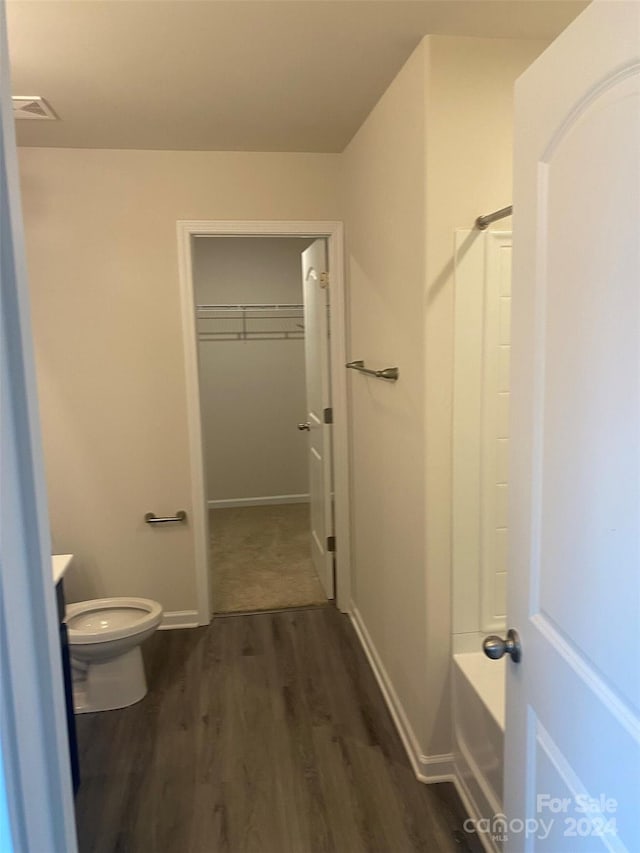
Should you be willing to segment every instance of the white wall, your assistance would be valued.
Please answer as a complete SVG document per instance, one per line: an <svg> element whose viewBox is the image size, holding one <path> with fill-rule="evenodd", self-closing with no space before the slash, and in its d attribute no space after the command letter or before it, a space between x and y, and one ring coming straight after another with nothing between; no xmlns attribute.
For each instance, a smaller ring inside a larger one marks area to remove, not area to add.
<svg viewBox="0 0 640 853"><path fill-rule="evenodd" d="M190 526L152 529L142 521L146 510L162 514L191 509L184 367L177 265L176 221L180 219L339 219L337 155L40 149L21 149L20 158L30 284L54 549L79 556L67 587L70 599L125 594L157 598L169 612L195 610L194 544Z"/></svg>
<svg viewBox="0 0 640 853"><path fill-rule="evenodd" d="M353 563L353 599L357 619L375 652L413 733L416 751L421 752L426 733L424 722L428 712L426 656L426 578L423 528L425 515L424 348L423 325L425 269L425 105L425 44L417 48L345 151L343 164L348 275L350 292L351 344L350 357L362 359L372 368L399 366L399 380L394 384L356 374L350 376L351 401Z"/></svg>
<svg viewBox="0 0 640 853"><path fill-rule="evenodd" d="M512 93L514 80L545 46L540 42L437 37L427 37L416 50L346 150L343 161L353 358L363 358L375 366L399 365L400 378L396 386L352 376L354 604L405 733L419 772L431 778L450 769L451 717L449 681L451 650L451 457L453 314L453 251L455 227L471 226L477 215L507 205L511 199Z"/></svg>
<svg viewBox="0 0 640 853"><path fill-rule="evenodd" d="M242 320L198 320L200 389L207 474L207 496L212 501L308 494L307 435L297 430L297 423L306 419L306 399L304 339L298 325L304 319L279 319L247 320L248 338L241 340L210 332L242 329ZM200 304L275 303L302 304L301 253L312 241L298 238L237 238L203 237L194 239L194 280L196 301ZM298 337L261 340L257 330L276 331L286 329Z"/></svg>

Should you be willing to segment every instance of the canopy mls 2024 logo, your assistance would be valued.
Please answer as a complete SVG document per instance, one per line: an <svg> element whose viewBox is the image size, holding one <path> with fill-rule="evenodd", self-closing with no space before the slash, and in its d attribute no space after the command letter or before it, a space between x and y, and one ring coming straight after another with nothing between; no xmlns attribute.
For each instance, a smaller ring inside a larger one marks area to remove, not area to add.
<svg viewBox="0 0 640 853"><path fill-rule="evenodd" d="M555 797L547 793L536 795L536 817L523 819L518 817L509 818L506 814L499 813L490 818L468 819L462 824L466 832L488 835L494 843L502 843L516 836L545 840L551 836L559 838L575 838L617 836L617 826L616 815L618 804L615 799L602 794L595 798L582 793L572 797Z"/></svg>

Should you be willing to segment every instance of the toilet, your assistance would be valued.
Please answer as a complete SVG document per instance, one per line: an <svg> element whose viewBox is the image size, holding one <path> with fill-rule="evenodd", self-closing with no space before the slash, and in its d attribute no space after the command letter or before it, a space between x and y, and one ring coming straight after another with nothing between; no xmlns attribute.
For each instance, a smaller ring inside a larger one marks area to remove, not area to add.
<svg viewBox="0 0 640 853"><path fill-rule="evenodd" d="M159 602L141 598L116 597L78 602L66 607L66 621L72 669L74 708L76 713L84 713L120 709L136 703L146 695L147 687L140 645L155 632L161 622L163 611Z"/></svg>

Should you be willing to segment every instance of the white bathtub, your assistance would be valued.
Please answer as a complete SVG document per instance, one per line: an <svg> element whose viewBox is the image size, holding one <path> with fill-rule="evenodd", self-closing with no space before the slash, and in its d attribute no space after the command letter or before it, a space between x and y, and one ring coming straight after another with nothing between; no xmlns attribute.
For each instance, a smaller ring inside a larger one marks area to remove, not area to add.
<svg viewBox="0 0 640 853"><path fill-rule="evenodd" d="M494 662L480 652L454 654L453 677L453 706L455 743L454 748L457 778L466 796L474 818L490 818L502 811L503 766L505 712L505 658Z"/></svg>

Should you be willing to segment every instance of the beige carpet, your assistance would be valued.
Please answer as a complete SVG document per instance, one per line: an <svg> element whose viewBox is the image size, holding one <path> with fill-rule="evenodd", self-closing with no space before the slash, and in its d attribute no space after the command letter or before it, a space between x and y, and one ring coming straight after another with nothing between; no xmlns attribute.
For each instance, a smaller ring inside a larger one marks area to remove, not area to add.
<svg viewBox="0 0 640 853"><path fill-rule="evenodd" d="M288 504L283 505L214 509L210 513L214 608L219 613L266 610L325 604L327 600L312 564L310 550L309 504Z"/></svg>

